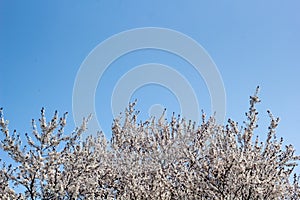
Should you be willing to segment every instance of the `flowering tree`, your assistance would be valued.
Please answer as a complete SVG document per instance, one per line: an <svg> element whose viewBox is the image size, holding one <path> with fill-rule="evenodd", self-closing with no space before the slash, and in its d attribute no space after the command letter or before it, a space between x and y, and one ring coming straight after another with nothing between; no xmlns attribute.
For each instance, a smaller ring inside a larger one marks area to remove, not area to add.
<svg viewBox="0 0 300 200"><path fill-rule="evenodd" d="M296 199L300 199L299 176L291 174L300 158L294 155L293 145L283 147L283 139L276 139L275 129L279 121L268 111L270 118L270 123L266 141L260 142L258 137L254 137L254 131L257 127L257 117L258 113L254 105L260 101L257 95L258 89L255 94L250 97L250 109L246 114L247 118L244 127L239 127L235 121L229 120L226 126L218 125L213 116L207 119L204 113L200 125L174 115L168 123L164 118L164 114L159 120L151 119L142 123L137 121L138 112L134 110L135 102L131 103L125 113L124 120L120 117L114 120L112 128L112 137L109 142L100 131L96 136L89 136L82 143L81 136L85 130L88 119L84 119L82 125L69 135L63 134L66 123L66 113L59 119L56 111L50 122L46 122L45 110L42 109L38 128L36 122L32 121L32 134L26 136L26 145L22 144L19 134L15 131L11 134L8 129L8 123L4 118L1 108L0 124L2 134L1 149L8 154L12 161L10 165L3 163L0 173L0 199Z"/></svg>

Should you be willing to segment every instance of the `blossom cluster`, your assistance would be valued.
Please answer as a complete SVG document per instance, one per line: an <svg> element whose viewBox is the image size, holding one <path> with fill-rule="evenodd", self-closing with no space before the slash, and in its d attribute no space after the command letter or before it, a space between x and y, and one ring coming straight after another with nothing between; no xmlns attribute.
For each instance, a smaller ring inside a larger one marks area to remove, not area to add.
<svg viewBox="0 0 300 200"><path fill-rule="evenodd" d="M144 122L137 119L138 113L135 109L135 102L131 103L123 115L115 119L112 126L112 135L111 140L107 140L102 132L98 132L96 136L90 136L83 140L81 138L87 127L88 119L84 119L82 125L69 135L64 134L67 112L59 119L57 111L51 120L47 123L44 109L41 110L41 117L38 124L32 120L32 133L25 135L27 141L22 141L19 134L15 131L11 134L8 128L8 121L4 119L2 108L0 112L0 127L3 134L0 147L13 161L8 166L4 161L0 173L0 199L170 199L300 199L299 176L292 174L299 161L300 157L295 155L295 150L292 145L283 146L283 138L277 139L275 131L279 121L269 110L270 122L266 140L262 142L253 134L257 127L258 113L255 106L260 102L257 92L250 98L250 108L246 114L247 120L243 126L239 126L237 122L229 120L226 126L218 124L213 116L208 119L203 112L199 125L174 114L168 122L165 118L164 113L160 119L152 118Z"/></svg>

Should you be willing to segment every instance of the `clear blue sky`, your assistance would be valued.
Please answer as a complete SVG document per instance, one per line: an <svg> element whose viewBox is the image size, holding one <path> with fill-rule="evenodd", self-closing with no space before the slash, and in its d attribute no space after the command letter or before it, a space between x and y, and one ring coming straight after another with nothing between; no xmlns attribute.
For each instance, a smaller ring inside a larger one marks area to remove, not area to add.
<svg viewBox="0 0 300 200"><path fill-rule="evenodd" d="M134 28L149 27L159 27L172 29L188 35L204 47L216 64L222 77L226 91L227 99L227 116L241 122L245 119L244 113L248 108L249 95L253 93L257 84L262 87L260 95L262 102L258 107L260 114L260 124L262 128L256 133L263 137L267 130L268 120L266 110L270 108L274 115L282 118L278 130L278 135L284 137L287 143L293 143L300 153L300 135L299 131L300 117L300 94L299 90L300 82L300 1L295 1L226 1L187 1L127 1L123 0L109 1L96 0L86 1L22 1L0 0L0 106L5 108L5 117L10 120L10 129L16 129L21 133L30 131L30 122L32 118L38 118L41 107L45 107L49 118L56 109L61 113L67 111L72 112L72 96L73 86L78 69L85 58L98 44L114 34ZM108 130L111 124L110 103L111 91L121 75L135 66L144 63L155 62L167 64L174 67L186 76L196 90L201 99L200 105L206 112L210 114L209 95L206 87L201 77L195 77L193 71L186 68L181 68L182 61L174 56L159 51L141 50L125 56L113 63L107 71L103 79L103 83L98 86L96 97L96 104L98 117L105 125L104 129ZM167 98L173 103L174 96L168 91L156 86L150 88L145 87L135 92L135 97L139 98L138 108L143 112L147 111L149 105L162 102L168 109L170 115L172 110L177 111L176 103L168 104ZM73 129L74 124L71 113L69 119L69 130ZM158 90L162 95L156 95Z"/></svg>

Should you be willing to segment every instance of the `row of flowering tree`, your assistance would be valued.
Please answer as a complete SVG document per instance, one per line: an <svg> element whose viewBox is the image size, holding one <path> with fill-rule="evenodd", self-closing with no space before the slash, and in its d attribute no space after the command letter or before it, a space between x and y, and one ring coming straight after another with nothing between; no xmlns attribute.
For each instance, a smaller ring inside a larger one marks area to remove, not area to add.
<svg viewBox="0 0 300 200"><path fill-rule="evenodd" d="M41 110L41 117L38 122L32 120L32 134L26 134L26 140L22 140L20 136L16 131L10 132L8 128L8 122L4 117L1 108L0 125L2 134L0 148L1 154L6 153L11 159L11 164L3 161L0 171L0 199L170 199L300 199L299 176L293 174L294 168L299 160L292 145L284 146L282 138L277 139L275 133L279 120L268 111L270 118L270 122L266 140L262 142L253 134L257 127L258 113L255 106L260 100L257 95L258 89L255 94L250 97L250 106L245 124L241 128L234 120L228 120L227 126L217 124L214 117L207 118L203 112L202 119L199 125L175 115L168 121L164 119L164 114L159 120L151 119L142 123L137 121L138 112L134 110L135 102L130 104L123 116L114 120L112 127L112 138L108 142L101 132L94 136L90 136L83 140L82 136L86 129L88 120L84 119L82 125L68 135L63 132L66 125L66 113L60 119L56 111L51 121L47 122L44 109Z"/></svg>

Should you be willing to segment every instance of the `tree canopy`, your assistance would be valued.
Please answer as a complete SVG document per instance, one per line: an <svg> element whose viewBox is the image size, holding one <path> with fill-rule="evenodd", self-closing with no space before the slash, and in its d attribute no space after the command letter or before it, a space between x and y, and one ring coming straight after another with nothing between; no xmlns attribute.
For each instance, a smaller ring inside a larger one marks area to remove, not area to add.
<svg viewBox="0 0 300 200"><path fill-rule="evenodd" d="M295 151L292 145L283 146L283 138L276 138L276 130L279 120L268 111L270 118L266 141L262 141L253 133L257 127L258 115L256 104L260 102L257 92L250 98L250 106L246 114L247 119L243 126L239 126L237 122L229 119L226 125L217 124L214 116L208 118L202 113L202 121L198 124L173 114L170 120L166 120L164 114L157 120L153 118L146 121L138 121L138 113L135 109L135 102L130 103L124 114L113 121L111 140L107 140L102 132L89 136L85 139L80 139L87 128L88 119L84 119L82 125L69 134L64 133L67 113L60 117L56 113L48 123L45 116L45 109L41 109L41 116L38 122L32 120L32 134L26 134L26 141L22 140L17 131L10 132L8 128L8 121L4 118L2 108L0 112L0 125L2 134L0 147L12 160L11 164L3 161L0 171L0 199L7 199L175 199L300 199L299 176L292 174L300 157L295 155Z"/></svg>

